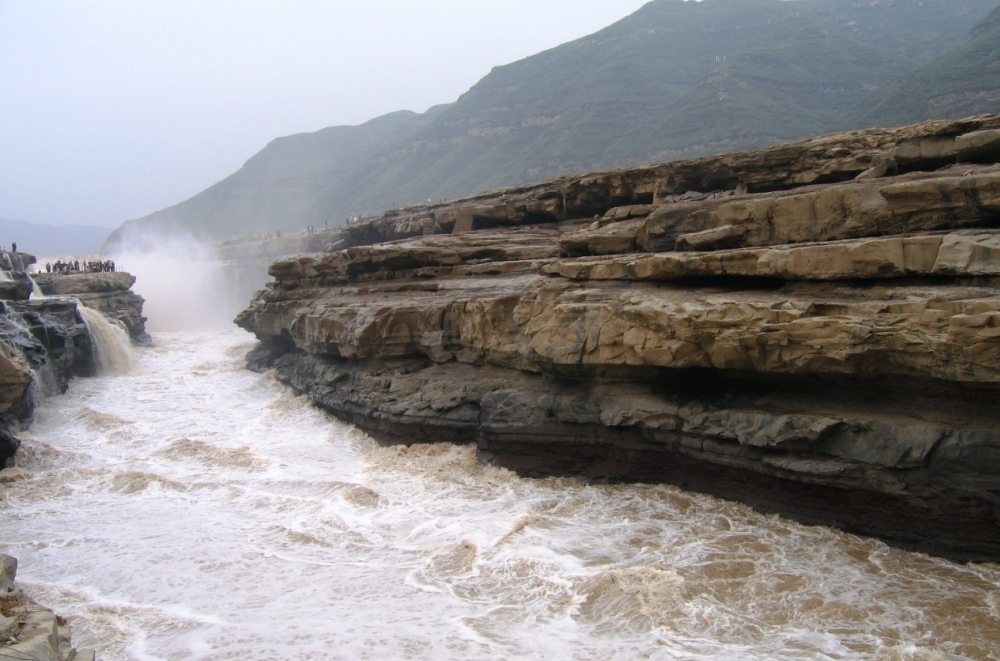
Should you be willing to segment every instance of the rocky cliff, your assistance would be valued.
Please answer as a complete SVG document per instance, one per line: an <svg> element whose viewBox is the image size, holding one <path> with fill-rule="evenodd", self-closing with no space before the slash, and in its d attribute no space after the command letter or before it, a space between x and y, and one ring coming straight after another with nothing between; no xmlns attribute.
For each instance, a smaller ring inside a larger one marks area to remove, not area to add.
<svg viewBox="0 0 1000 661"><path fill-rule="evenodd" d="M77 300L82 305L102 313L105 317L118 323L125 328L134 344L141 345L149 344L150 338L145 329L146 318L142 316L143 298L130 290L137 278L127 272L80 272L68 274L36 274L32 277L43 295L49 297L63 297Z"/></svg>
<svg viewBox="0 0 1000 661"><path fill-rule="evenodd" d="M80 306L86 306L101 313L108 319L126 329L135 344L149 343L141 313L144 300L129 290L136 278L126 273L35 274L35 282L41 291L39 295L32 295L32 282L18 265L13 271L1 271L6 280L0 282L0 469L10 464L20 444L14 433L30 424L37 398L65 392L72 378L96 375L98 368L97 353ZM26 264L34 263L34 257L19 254Z"/></svg>
<svg viewBox="0 0 1000 661"><path fill-rule="evenodd" d="M348 228L324 252L279 260L269 268L275 279L236 320L262 341L249 360L254 369L274 367L279 378L336 415L359 425L383 442L476 441L481 459L528 475L569 474L599 479L663 481L737 500L812 523L828 524L961 559L1000 560L1000 165L1000 116L981 116L955 122L931 122L899 129L841 133L757 151L556 179L534 186L499 190L459 201L394 211Z"/></svg>

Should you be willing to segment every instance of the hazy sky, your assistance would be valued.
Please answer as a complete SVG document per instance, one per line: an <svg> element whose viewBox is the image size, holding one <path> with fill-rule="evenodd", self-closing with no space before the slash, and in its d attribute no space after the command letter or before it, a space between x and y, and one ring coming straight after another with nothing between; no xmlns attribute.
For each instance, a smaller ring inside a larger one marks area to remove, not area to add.
<svg viewBox="0 0 1000 661"><path fill-rule="evenodd" d="M182 201L228 175L275 137L343 124L355 124L402 108L420 112L435 104L453 101L496 65L505 64L599 30L641 7L647 0L25 0L0 0L0 217L56 224L96 224L113 226Z"/></svg>

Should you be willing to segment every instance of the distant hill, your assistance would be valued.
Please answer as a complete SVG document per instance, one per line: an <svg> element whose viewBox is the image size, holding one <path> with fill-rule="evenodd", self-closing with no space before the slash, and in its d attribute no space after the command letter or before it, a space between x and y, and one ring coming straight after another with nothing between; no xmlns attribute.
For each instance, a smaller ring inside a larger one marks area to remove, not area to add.
<svg viewBox="0 0 1000 661"><path fill-rule="evenodd" d="M83 225L54 226L45 224L11 220L0 218L0 243L5 249L9 249L12 242L16 243L19 251L29 253L41 258L60 256L96 255L112 230L106 227Z"/></svg>
<svg viewBox="0 0 1000 661"><path fill-rule="evenodd" d="M460 197L491 188L526 183L563 174L758 147L821 133L841 124L870 95L962 46L970 30L999 5L997 0L742 0L654 0L633 14L599 32L492 71L455 102L418 114L400 111L355 127L336 127L275 140L231 176L183 203L125 224L110 238L113 245L135 230L181 228L201 238L217 239L257 232L341 224L346 217L432 199Z"/></svg>
<svg viewBox="0 0 1000 661"><path fill-rule="evenodd" d="M878 124L893 126L903 125L931 118L958 118L988 112L996 112L1000 105L1000 7L972 29L967 43L948 54L886 86L865 100L842 120L843 126Z"/></svg>

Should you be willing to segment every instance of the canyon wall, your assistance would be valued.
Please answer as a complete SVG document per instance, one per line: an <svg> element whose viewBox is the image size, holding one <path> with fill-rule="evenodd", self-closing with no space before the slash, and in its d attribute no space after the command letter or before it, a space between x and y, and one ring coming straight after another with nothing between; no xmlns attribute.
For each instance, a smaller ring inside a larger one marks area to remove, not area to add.
<svg viewBox="0 0 1000 661"><path fill-rule="evenodd" d="M1000 165L1000 116L981 116L955 122L935 121L899 129L845 132L758 151L569 177L449 202L394 211L347 227L322 252L278 260L269 269L274 279L236 320L262 341L249 360L254 369L275 368L277 376L326 409L388 443L476 442L481 460L529 475L568 474L603 480L662 481L736 500L811 523L826 524L959 559L1000 560Z"/></svg>

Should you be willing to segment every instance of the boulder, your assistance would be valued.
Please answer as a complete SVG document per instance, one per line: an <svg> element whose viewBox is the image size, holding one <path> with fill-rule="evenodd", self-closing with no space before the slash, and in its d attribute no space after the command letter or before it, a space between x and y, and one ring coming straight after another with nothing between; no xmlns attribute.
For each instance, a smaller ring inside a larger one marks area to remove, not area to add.
<svg viewBox="0 0 1000 661"><path fill-rule="evenodd" d="M0 593L8 593L13 591L17 568L17 559L11 556L4 554L0 554Z"/></svg>

